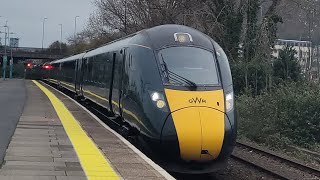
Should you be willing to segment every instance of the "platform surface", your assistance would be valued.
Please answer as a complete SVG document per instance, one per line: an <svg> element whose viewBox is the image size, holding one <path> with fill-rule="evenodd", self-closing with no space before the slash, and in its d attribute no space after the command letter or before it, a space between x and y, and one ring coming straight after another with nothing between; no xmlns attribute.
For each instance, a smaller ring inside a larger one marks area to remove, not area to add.
<svg viewBox="0 0 320 180"><path fill-rule="evenodd" d="M21 116L9 146L6 151L5 160L0 171L0 180L35 180L39 179L48 180L62 180L103 179L172 179L163 169L150 165L149 160L144 158L121 139L103 125L76 103L62 94L43 84L38 83L48 90L47 94L32 81L21 81L26 87L27 99ZM103 159L99 159L97 155L90 152L97 152L102 154ZM54 97L60 100L63 105L53 102ZM62 106L64 106L68 112L63 112ZM49 90L52 96L48 96ZM73 117L68 117L68 113ZM99 166L95 162L100 162ZM70 120L74 118L74 122ZM93 145L90 145L90 140Z"/></svg>
<svg viewBox="0 0 320 180"><path fill-rule="evenodd" d="M26 95L25 80L5 80L1 79L0 82L0 165L1 165L7 148L16 127L18 121L21 115L26 99Z"/></svg>

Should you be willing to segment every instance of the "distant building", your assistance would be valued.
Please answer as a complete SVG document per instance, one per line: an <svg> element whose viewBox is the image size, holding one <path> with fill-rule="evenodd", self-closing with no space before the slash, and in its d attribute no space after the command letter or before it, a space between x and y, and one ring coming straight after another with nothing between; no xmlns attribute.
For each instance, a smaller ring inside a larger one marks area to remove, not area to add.
<svg viewBox="0 0 320 180"><path fill-rule="evenodd" d="M279 52L287 46L290 46L297 51L296 58L297 58L300 65L301 65L302 71L304 73L311 69L312 61L312 57L313 51L312 42L308 41L290 40L281 39L277 39L275 43L274 49L272 55L276 58L280 57L279 56Z"/></svg>
<svg viewBox="0 0 320 180"><path fill-rule="evenodd" d="M312 62L311 75L311 79L319 81L320 69L320 45L317 45L313 46Z"/></svg>

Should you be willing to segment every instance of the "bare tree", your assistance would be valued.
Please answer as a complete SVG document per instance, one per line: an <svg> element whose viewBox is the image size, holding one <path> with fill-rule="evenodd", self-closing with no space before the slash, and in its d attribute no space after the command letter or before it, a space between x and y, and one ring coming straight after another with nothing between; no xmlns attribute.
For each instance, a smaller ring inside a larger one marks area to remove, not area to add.
<svg viewBox="0 0 320 180"><path fill-rule="evenodd" d="M163 24L183 24L197 28L215 39L224 47L232 60L234 60L237 56L242 27L243 16L242 7L243 9L244 0L218 0L214 1L208 0L159 0L161 1L153 0L95 0L94 2L97 8L97 12L91 16L87 30L87 34L92 37L101 36L114 36L116 34L121 36L139 31L139 30Z"/></svg>
<svg viewBox="0 0 320 180"><path fill-rule="evenodd" d="M95 0L94 2L97 8L97 13L91 16L89 23L89 28L99 33L104 34L118 32L125 34L133 33L142 29L151 27L162 24L168 24L177 23L177 21L181 15L181 13L185 7L186 1L182 0L163 0L159 1L137 0Z"/></svg>

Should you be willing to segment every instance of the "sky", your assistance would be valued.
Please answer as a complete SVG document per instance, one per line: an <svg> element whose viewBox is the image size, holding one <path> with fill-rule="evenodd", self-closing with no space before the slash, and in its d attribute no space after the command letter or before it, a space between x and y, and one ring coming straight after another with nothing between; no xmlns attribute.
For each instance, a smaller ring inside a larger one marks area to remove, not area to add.
<svg viewBox="0 0 320 180"><path fill-rule="evenodd" d="M75 17L78 16L77 21L77 32L82 31L85 27L91 14L94 12L95 8L93 4L93 0L0 0L0 26L3 26L7 20L11 32L16 33L10 36L20 38L19 47L42 47L43 18L48 18L45 22L45 30L44 47L48 47L51 43L60 39L60 28L59 24L63 24L63 42L67 42L67 38L73 36L75 29ZM0 36L3 44L4 44L4 35L3 32ZM4 27L0 27L0 31L4 31Z"/></svg>

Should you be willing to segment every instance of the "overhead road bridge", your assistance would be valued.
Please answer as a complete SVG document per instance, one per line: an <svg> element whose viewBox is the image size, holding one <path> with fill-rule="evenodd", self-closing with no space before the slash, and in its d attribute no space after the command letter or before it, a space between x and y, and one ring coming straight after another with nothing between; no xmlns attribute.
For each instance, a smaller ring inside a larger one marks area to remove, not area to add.
<svg viewBox="0 0 320 180"><path fill-rule="evenodd" d="M45 49L40 48L22 47L14 48L10 49L8 46L6 49L6 53L8 57L11 57L11 49L12 51L12 57L15 59L23 60L32 59L36 59L51 60L60 59L68 55L64 52L61 52L60 49L53 49L43 48ZM4 47L0 47L0 52L1 60L5 52Z"/></svg>

